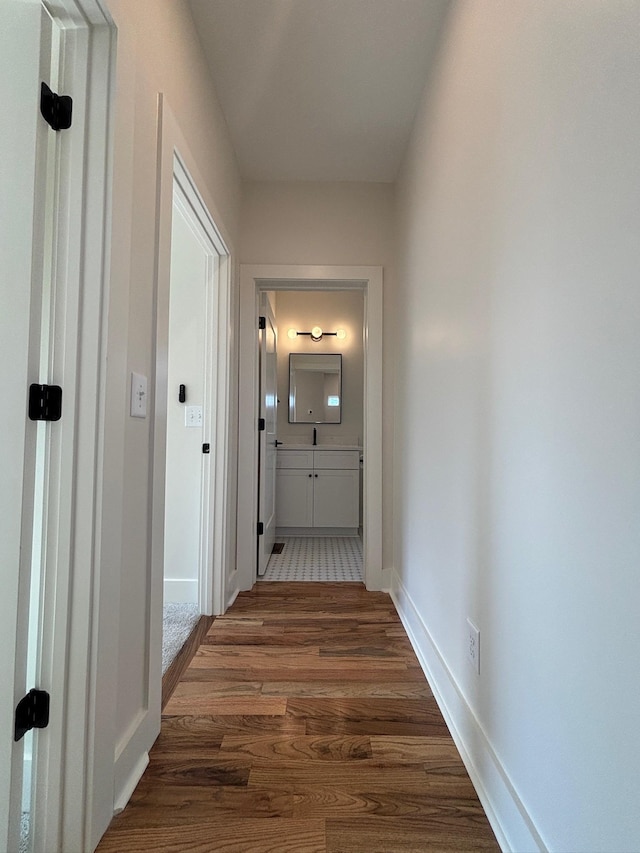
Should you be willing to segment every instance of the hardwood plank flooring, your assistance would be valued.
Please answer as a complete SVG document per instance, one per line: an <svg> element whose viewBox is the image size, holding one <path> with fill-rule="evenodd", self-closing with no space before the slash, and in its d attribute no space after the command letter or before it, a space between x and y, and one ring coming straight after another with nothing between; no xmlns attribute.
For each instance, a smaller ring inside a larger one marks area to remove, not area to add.
<svg viewBox="0 0 640 853"><path fill-rule="evenodd" d="M499 851L496 840L388 595L367 592L360 583L260 583L249 593L241 593L227 615L215 619L165 707L161 734L151 752L149 766L124 812L115 818L98 848L99 853L124 853L153 850L161 853L375 853Z"/></svg>

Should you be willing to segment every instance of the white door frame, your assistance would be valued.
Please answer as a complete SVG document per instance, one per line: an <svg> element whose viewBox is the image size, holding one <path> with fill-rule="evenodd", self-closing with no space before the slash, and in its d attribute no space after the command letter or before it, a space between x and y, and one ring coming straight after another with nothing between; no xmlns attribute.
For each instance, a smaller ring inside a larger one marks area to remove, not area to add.
<svg viewBox="0 0 640 853"><path fill-rule="evenodd" d="M198 188L203 185L188 147L164 98L160 94L159 105L161 148L159 161L158 262L156 301L156 332L154 360L155 413L153 439L153 493L151 562L152 566L151 608L160 620L157 642L152 638L151 650L161 648L162 589L164 554L164 487L166 452L166 375L168 360L168 325L171 247L171 226L174 180L178 182L219 256L216 292L206 296L216 302L207 313L215 319L215 327L207 330L207 357L209 365L205 407L205 423L209 418L215 440L212 444L207 479L203 492L203 513L208 517L203 536L212 540L200 579L200 606L202 614L217 615L224 612L224 583L228 568L228 466L229 446L230 388L231 260L228 245L213 217L210 204L206 203Z"/></svg>
<svg viewBox="0 0 640 853"><path fill-rule="evenodd" d="M364 477L364 539L363 543L365 583L368 590L383 589L382 554L382 290L383 277L382 267L370 266L249 265L240 265L239 424L237 564L238 589L252 589L256 576L257 469L258 459L257 407L258 403L257 350L258 298L260 290L358 290L364 293L364 422L363 429Z"/></svg>
<svg viewBox="0 0 640 853"><path fill-rule="evenodd" d="M8 112L13 116L12 125L0 138L0 169L3 191L0 195L0 251L3 261L3 280L0 292L0 345L3 368L3 407L0 413L2 488L0 492L0 564L2 568L2 595L0 599L0 733L0 850L19 849L26 740L15 743L13 737L15 707L27 690L38 685L27 682L30 623L30 592L32 568L32 539L36 501L36 462L38 433L60 424L34 424L26 419L29 383L51 380L39 380L44 241L42 207L47 195L41 173L50 139L48 129L38 114L38 91L44 70L51 70L51 37L43 23L44 16L39 2L6 4L0 7L0 72Z"/></svg>
<svg viewBox="0 0 640 853"><path fill-rule="evenodd" d="M224 243L213 223L181 158L176 151L174 155L173 186L173 213L178 209L189 226L206 257L204 291L204 349L202 406L203 414L202 442L208 442L214 449L213 454L202 454L200 458L200 482L198 562L198 603L200 614L213 614L213 573L210 568L216 564L215 549L219 560L225 548L224 529L220 536L214 534L216 523L224 523L224 518L215 517L216 510L220 514L224 508L216 500L218 481L212 474L217 461L224 464L224 460L215 458L219 447L217 431L218 389L216 368L218 357L218 310L220 302L219 278L220 260L227 255ZM193 310L201 312L203 304L194 306ZM169 389L170 394L176 389Z"/></svg>
<svg viewBox="0 0 640 853"><path fill-rule="evenodd" d="M213 564L206 567L209 591L201 609L205 613L221 614L225 578L229 572L229 516L227 496L229 489L228 462L230 403L230 341L231 259L228 248L230 240L218 223L222 221L210 197L191 151L163 94L158 93L158 129L156 229L156 265L153 303L154 335L149 386L151 424L150 469L151 507L147 533L150 541L144 598L149 604L143 614L146 664L143 679L144 697L142 706L129 727L117 741L114 770L115 812L125 807L148 763L148 750L161 730L162 642L164 543L168 335L174 173L176 162L180 162L198 200L219 240L219 261L217 325L213 335L217 351L215 374L211 378L217 389L216 424L217 447L211 449L211 480L215 482L215 502L209 509L216 533L213 550Z"/></svg>
<svg viewBox="0 0 640 853"><path fill-rule="evenodd" d="M56 281L56 322L62 332L52 356L49 381L63 387L63 415L51 444L51 460L55 468L46 499L52 509L46 543L47 555L43 610L40 628L42 649L38 684L51 692L50 726L38 735L36 750L37 773L34 806L35 850L89 849L94 837L97 770L93 760L100 705L96 683L100 615L99 604L101 531L100 518L103 470L106 358L105 339L110 211L113 70L115 62L115 29L100 0L59 0L54 4L43 2L63 32L59 92L73 96L73 125L60 140L59 183L61 190L57 213L54 277ZM39 50L39 45L22 45L25 50ZM21 417L25 407L19 406L14 416Z"/></svg>
<svg viewBox="0 0 640 853"><path fill-rule="evenodd" d="M275 367L275 387L272 401L268 403L268 380L274 376L270 372L268 338L270 329L273 329L275 355L277 360L277 329L275 316L267 292L262 292L260 315L265 317L265 325L259 345L259 394L258 417L264 417L264 429L260 433L258 444L259 467L258 484L259 491L258 510L263 527L263 534L259 535L257 569L262 576L266 570L275 539L275 505L277 438L277 361ZM265 512L264 504L268 503L270 497L271 514ZM266 488L270 482L271 490ZM271 423L275 414L275 423Z"/></svg>
<svg viewBox="0 0 640 853"><path fill-rule="evenodd" d="M60 639L58 652L50 655L51 665L57 668L62 689L62 665L66 656L66 708L60 733L62 747L48 760L51 767L59 760L61 772L48 781L46 828L42 849L52 849L54 831L58 836L60 849L89 849L101 830L98 798L104 775L94 758L103 705L97 688L101 634L100 583L104 573L94 568L101 565L101 512L104 481L103 458L105 434L106 333L109 271L113 104L116 30L102 0L59 0L52 5L55 16L67 32L65 51L72 46L74 55L65 74L65 86L74 96L74 121L84 116L84 139L70 155L70 160L85 160L69 198L69 247L65 273L77 280L77 341L73 351L75 363L75 396L70 381L65 379L68 416L75 405L75 432L66 449L67 461L61 460L62 469L75 472L68 485L75 495L72 512L65 522L71 530L68 553L61 560L69 559L68 576L59 579L60 589L67 591L66 603L56 616L55 633L66 633L66 655Z"/></svg>

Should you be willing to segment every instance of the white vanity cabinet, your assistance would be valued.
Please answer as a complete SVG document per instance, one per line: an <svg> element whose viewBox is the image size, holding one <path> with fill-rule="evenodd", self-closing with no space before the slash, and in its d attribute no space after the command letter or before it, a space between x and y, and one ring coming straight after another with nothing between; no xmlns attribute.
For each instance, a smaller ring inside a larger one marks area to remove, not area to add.
<svg viewBox="0 0 640 853"><path fill-rule="evenodd" d="M276 514L278 528L316 528L357 529L359 521L359 450L324 450L281 448L278 450L277 463Z"/></svg>

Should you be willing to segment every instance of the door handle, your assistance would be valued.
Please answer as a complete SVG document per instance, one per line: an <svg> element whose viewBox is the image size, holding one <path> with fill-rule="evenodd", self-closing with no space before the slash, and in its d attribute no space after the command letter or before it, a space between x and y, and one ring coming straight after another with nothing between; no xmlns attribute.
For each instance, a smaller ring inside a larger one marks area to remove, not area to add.
<svg viewBox="0 0 640 853"><path fill-rule="evenodd" d="M277 447L283 444L283 442L276 439L275 441L274 439L274 446Z"/></svg>

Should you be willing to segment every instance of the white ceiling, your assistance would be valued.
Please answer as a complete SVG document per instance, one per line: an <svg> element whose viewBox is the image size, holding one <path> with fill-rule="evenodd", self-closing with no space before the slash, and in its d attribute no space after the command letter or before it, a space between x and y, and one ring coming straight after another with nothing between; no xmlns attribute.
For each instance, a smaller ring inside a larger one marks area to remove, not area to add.
<svg viewBox="0 0 640 853"><path fill-rule="evenodd" d="M309 180L394 181L403 155L448 0L188 0L209 64L229 128L243 178L255 180Z"/></svg>

